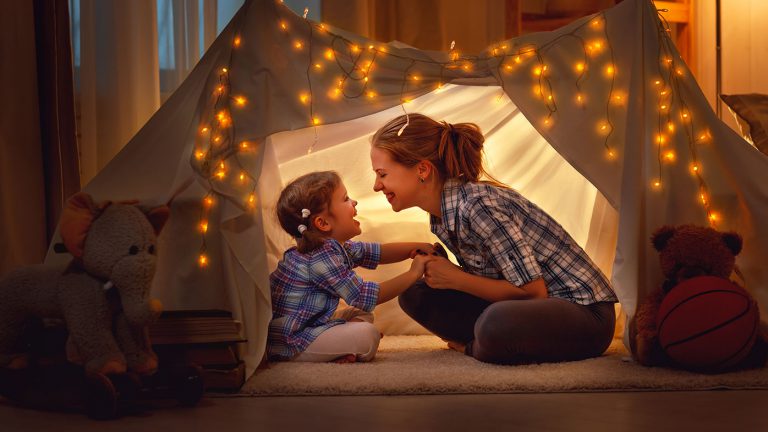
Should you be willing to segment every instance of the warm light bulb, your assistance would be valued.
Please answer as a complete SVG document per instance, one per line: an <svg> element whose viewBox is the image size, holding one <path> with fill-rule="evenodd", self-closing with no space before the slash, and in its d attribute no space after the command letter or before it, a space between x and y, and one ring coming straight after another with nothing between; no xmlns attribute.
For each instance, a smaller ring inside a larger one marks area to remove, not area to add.
<svg viewBox="0 0 768 432"><path fill-rule="evenodd" d="M576 100L579 104L583 104L584 100L584 96L580 93L577 93L576 96Z"/></svg>
<svg viewBox="0 0 768 432"><path fill-rule="evenodd" d="M234 41L234 45L235 47L239 47L241 43L241 39L238 35L238 37L235 37Z"/></svg>
<svg viewBox="0 0 768 432"><path fill-rule="evenodd" d="M615 73L615 67L612 65L608 65L605 70L606 74L609 76L613 76Z"/></svg>
<svg viewBox="0 0 768 432"><path fill-rule="evenodd" d="M667 128L669 131L670 132L674 132L675 128L675 127L673 122L668 122L667 124Z"/></svg>
<svg viewBox="0 0 768 432"><path fill-rule="evenodd" d="M287 30L287 25L285 21L281 21L280 24L281 29L283 30Z"/></svg>
<svg viewBox="0 0 768 432"><path fill-rule="evenodd" d="M204 220L200 222L199 228L202 233L206 233L208 229L208 222Z"/></svg>
<svg viewBox="0 0 768 432"><path fill-rule="evenodd" d="M352 52L354 53L358 53L360 51L360 47L356 45L352 45L351 48Z"/></svg>
<svg viewBox="0 0 768 432"><path fill-rule="evenodd" d="M652 182L652 186L656 189L662 188L661 187L661 181L659 180L655 180Z"/></svg>
<svg viewBox="0 0 768 432"><path fill-rule="evenodd" d="M320 63L315 63L314 66L316 70L322 70L322 64Z"/></svg>
<svg viewBox="0 0 768 432"><path fill-rule="evenodd" d="M609 160L613 160L616 159L616 153L611 149L610 148L607 152L607 156Z"/></svg>
<svg viewBox="0 0 768 432"><path fill-rule="evenodd" d="M248 203L251 207L255 206L256 200L255 194L251 193L248 198Z"/></svg>
<svg viewBox="0 0 768 432"><path fill-rule="evenodd" d="M519 64L522 60L520 55L516 55L518 56L515 56L514 61Z"/></svg>
<svg viewBox="0 0 768 432"><path fill-rule="evenodd" d="M206 208L210 208L214 203L214 199L212 197L208 196L206 197L205 197L203 201L204 205Z"/></svg>
<svg viewBox="0 0 768 432"><path fill-rule="evenodd" d="M241 141L240 148L243 150L248 150L249 148L249 143L247 141L243 141L242 143Z"/></svg>
<svg viewBox="0 0 768 432"><path fill-rule="evenodd" d="M203 127L203 129L202 127L200 131L201 133L202 134L206 134L204 133L208 132L209 128L207 127Z"/></svg>
<svg viewBox="0 0 768 432"><path fill-rule="evenodd" d="M205 154L203 151L199 150L198 149L195 153L195 156L197 160L201 160L204 158Z"/></svg>
<svg viewBox="0 0 768 432"><path fill-rule="evenodd" d="M313 117L312 121L313 125L317 125L321 124L321 120L317 117Z"/></svg>
<svg viewBox="0 0 768 432"><path fill-rule="evenodd" d="M213 142L217 144L221 141L221 137L220 136L216 136L215 138L214 136Z"/></svg>
<svg viewBox="0 0 768 432"><path fill-rule="evenodd" d="M374 99L376 97L376 93L373 91L368 91L366 94L366 96L370 99Z"/></svg>
<svg viewBox="0 0 768 432"><path fill-rule="evenodd" d="M664 158L669 162L670 162L674 161L676 156L674 152L670 150L671 151L667 151L664 155Z"/></svg>
<svg viewBox="0 0 768 432"><path fill-rule="evenodd" d="M302 49L303 47L303 42L298 40L294 42L294 48L298 50Z"/></svg>
<svg viewBox="0 0 768 432"><path fill-rule="evenodd" d="M238 96L234 98L237 105L242 107L243 106L246 104L246 98L242 96Z"/></svg>
<svg viewBox="0 0 768 432"><path fill-rule="evenodd" d="M334 51L331 49L327 49L324 55L326 59L330 60L334 59Z"/></svg>
<svg viewBox="0 0 768 432"><path fill-rule="evenodd" d="M204 254L200 254L198 260L200 267L206 267L208 264L208 257Z"/></svg>
<svg viewBox="0 0 768 432"><path fill-rule="evenodd" d="M715 212L710 212L708 217L711 222L716 222L721 219L720 218L719 214Z"/></svg>
<svg viewBox="0 0 768 432"><path fill-rule="evenodd" d="M665 143L666 139L666 137L662 134L657 134L656 139L656 141L658 145L662 145Z"/></svg>
<svg viewBox="0 0 768 432"><path fill-rule="evenodd" d="M585 66L583 62L580 62L576 64L575 68L577 72L583 72L585 68Z"/></svg>
<svg viewBox="0 0 768 432"><path fill-rule="evenodd" d="M538 66L534 68L534 75L539 76L542 74L542 67L540 66Z"/></svg>
<svg viewBox="0 0 768 432"><path fill-rule="evenodd" d="M246 177L246 174L243 172L242 171L239 175L239 180L241 183L245 181Z"/></svg>
<svg viewBox="0 0 768 432"><path fill-rule="evenodd" d="M299 101L300 99L301 103L305 104L308 102L309 98L309 94L305 93L301 93L299 96Z"/></svg>

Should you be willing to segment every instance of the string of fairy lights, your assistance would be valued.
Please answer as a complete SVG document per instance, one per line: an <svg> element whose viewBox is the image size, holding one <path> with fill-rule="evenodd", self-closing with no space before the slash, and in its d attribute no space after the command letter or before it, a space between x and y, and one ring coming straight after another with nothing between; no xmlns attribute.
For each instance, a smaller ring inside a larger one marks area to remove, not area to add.
<svg viewBox="0 0 768 432"><path fill-rule="evenodd" d="M522 81L530 79L533 85L533 95L541 101L545 114L538 125L543 128L550 128L556 120L560 104L569 102L567 96L564 101L553 90L553 79L565 77L556 75L548 60L550 50L567 40L576 42L582 47L567 78L575 83L571 102L584 109L591 98L584 86L593 77L607 88L604 114L595 121L595 132L601 139L607 161L618 158L618 151L611 139L614 129L615 110L624 108L627 93L616 86L617 71L613 48L608 37L608 23L603 13L597 14L571 30L539 46L528 44L516 47L512 40L492 45L484 57L461 55L452 41L446 61L412 57L389 51L386 46L378 43L359 44L329 30L327 26L306 19L307 9L299 22L286 7L276 26L296 54L307 56L307 89L297 89L297 100L307 108L307 126L314 127L315 139L306 152L311 153L318 139L317 127L324 123L315 97L324 93L330 101L357 99L375 102L380 95L375 88L377 63L385 59L402 61L399 100L404 113L412 95L424 90L440 92L448 81L453 78L472 75L478 67L494 69L502 92L506 93L504 75L521 74L510 78ZM238 142L231 111L242 108L249 102L244 95L233 94L226 65L218 70L218 79L211 92L209 107L203 113L192 159L193 168L207 182L208 190L202 201L199 228L202 239L198 262L202 268L209 264L206 240L211 210L224 195L221 191L228 185L240 191L241 199L236 203L244 209L251 210L257 206L256 179L244 168L239 158L242 153L256 151L256 144L248 141ZM710 224L714 225L721 217L712 209L696 146L710 139L709 130L694 127L693 119L680 90L680 80L685 74L681 60L672 55L674 51L667 21L660 15L659 74L649 85L658 93L658 122L655 140L658 151L658 176L650 185L652 190L663 190L665 165L676 163L677 156L669 144L683 130L691 153L691 172L699 183L699 201L704 207ZM330 87L322 89L314 78L331 71L338 71L338 77L319 82L331 82ZM245 45L239 33L235 32L227 66L231 64L233 54ZM304 23L309 31L306 41L292 33L292 23ZM522 75L520 71L529 71L531 75ZM391 63L389 79L391 84Z"/></svg>
<svg viewBox="0 0 768 432"><path fill-rule="evenodd" d="M676 136L682 131L690 154L689 170L699 184L697 201L704 207L708 221L714 228L721 219L720 214L713 209L711 205L709 190L702 174L702 165L698 156L698 146L708 143L711 139L711 134L708 128L697 125L689 108L682 94L680 81L686 74L682 59L672 53L675 52L672 41L668 35L671 30L669 24L663 15L659 12L658 29L659 33L658 70L658 78L653 79L652 85L658 94L658 113L657 132L655 136L655 144L657 148L658 170L658 176L652 183L652 187L658 190L664 188L664 165L675 163L678 157L675 151L667 144L675 141ZM667 11L662 9L658 12Z"/></svg>

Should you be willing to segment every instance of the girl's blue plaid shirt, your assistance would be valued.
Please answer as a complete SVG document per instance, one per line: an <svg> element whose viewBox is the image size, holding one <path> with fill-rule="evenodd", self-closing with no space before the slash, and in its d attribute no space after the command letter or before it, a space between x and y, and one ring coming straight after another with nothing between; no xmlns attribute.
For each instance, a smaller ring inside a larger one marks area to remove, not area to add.
<svg viewBox="0 0 768 432"><path fill-rule="evenodd" d="M331 327L344 323L344 320L330 320L341 299L353 307L369 312L376 306L380 287L376 282L365 281L353 271L353 267L376 268L380 261L381 249L379 244L348 241L343 244L333 239L327 239L320 248L306 254L299 253L295 247L286 251L277 268L270 276L273 315L269 327L267 350L270 359L289 359L301 353L324 331Z"/></svg>

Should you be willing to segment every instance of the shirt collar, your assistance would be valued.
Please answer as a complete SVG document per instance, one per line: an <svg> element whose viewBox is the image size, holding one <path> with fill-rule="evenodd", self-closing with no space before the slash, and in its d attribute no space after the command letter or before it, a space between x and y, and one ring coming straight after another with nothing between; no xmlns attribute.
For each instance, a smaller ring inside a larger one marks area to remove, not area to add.
<svg viewBox="0 0 768 432"><path fill-rule="evenodd" d="M441 199L441 219L430 214L430 222L432 226L441 225L443 229L450 231L455 231L455 215L458 210L458 206L461 199L466 197L466 193L464 189L465 182L452 178L445 181L442 192Z"/></svg>

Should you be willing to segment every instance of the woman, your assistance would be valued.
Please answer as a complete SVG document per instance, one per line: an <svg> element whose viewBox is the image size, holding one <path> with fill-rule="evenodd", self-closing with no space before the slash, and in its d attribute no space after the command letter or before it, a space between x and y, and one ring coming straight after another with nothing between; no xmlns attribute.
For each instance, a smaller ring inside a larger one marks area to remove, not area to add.
<svg viewBox="0 0 768 432"><path fill-rule="evenodd" d="M517 192L488 176L482 165L483 135L476 125L468 123L451 124L439 122L420 114L397 117L377 131L372 140L371 161L376 177L374 189L385 194L395 212L415 206L429 212L431 229L457 258L460 268L444 258L429 261L424 279L400 295L399 302L404 311L423 326L448 342L450 347L485 362L514 364L584 359L601 355L610 344L615 326L614 303L618 300L608 281L579 245L553 218Z"/></svg>

